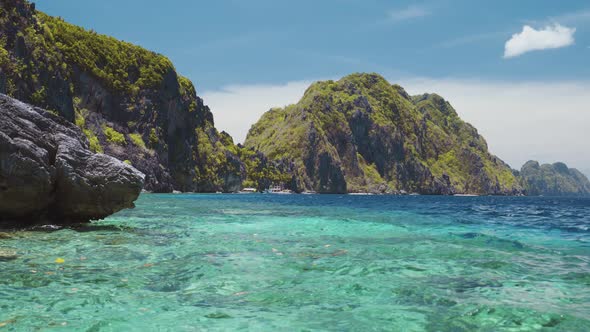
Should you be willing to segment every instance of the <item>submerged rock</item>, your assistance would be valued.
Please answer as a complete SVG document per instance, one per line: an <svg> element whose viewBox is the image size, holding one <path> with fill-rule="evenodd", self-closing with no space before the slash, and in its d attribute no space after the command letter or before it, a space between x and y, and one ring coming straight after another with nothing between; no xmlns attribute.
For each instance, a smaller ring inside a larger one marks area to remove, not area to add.
<svg viewBox="0 0 590 332"><path fill-rule="evenodd" d="M104 218L125 208L132 208L143 186L144 175L134 168L107 155L92 153L89 149L87 139L76 126L59 116L0 94L0 225L10 223L20 225L47 222L62 224L83 222Z"/></svg>
<svg viewBox="0 0 590 332"><path fill-rule="evenodd" d="M12 249L0 248L0 261L9 261L14 260L18 258L17 252L16 251Z"/></svg>

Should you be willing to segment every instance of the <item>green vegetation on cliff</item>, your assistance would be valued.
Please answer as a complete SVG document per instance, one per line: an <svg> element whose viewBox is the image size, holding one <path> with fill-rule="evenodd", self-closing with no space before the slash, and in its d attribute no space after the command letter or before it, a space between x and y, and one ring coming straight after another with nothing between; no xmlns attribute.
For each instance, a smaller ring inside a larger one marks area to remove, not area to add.
<svg viewBox="0 0 590 332"><path fill-rule="evenodd" d="M64 54L68 64L75 64L83 70L91 73L96 77L104 81L108 87L118 90L136 94L142 89L157 88L163 81L163 76L174 68L171 62L165 57L132 44L120 41L114 38L96 33L68 23L59 18L52 17L38 12L37 17L46 34L46 40L55 44L60 51Z"/></svg>
<svg viewBox="0 0 590 332"><path fill-rule="evenodd" d="M123 145L127 143L125 136L121 133L110 127L105 124L102 125L103 132L106 137L108 142L120 145Z"/></svg>
<svg viewBox="0 0 590 332"><path fill-rule="evenodd" d="M552 196L575 195L590 195L590 182L587 177L576 169L568 168L568 166L560 162L552 164L545 164L541 165L536 161L528 161L522 168L519 175L527 194L535 196L540 195Z"/></svg>
<svg viewBox="0 0 590 332"><path fill-rule="evenodd" d="M0 0L0 92L60 114L80 127L86 136L93 151L106 153L121 160L127 160L146 174L146 189L165 192L174 190L207 192L239 190L244 176L244 165L230 148L221 143L221 134L214 127L212 113L198 96L192 81L177 74L171 62L164 56L144 49L138 46L73 25L35 10L34 5L24 0Z"/></svg>
<svg viewBox="0 0 590 332"><path fill-rule="evenodd" d="M506 165L488 152L485 141L472 126L463 122L449 104L437 95L409 96L399 85L392 85L376 74L354 74L337 81L318 82L312 85L298 104L267 112L251 130L245 146L236 146L227 134L218 132L214 125L213 114L199 97L192 81L179 75L166 57L126 42L90 31L36 11L33 5L24 0L0 0L0 92L59 114L79 126L88 139L91 149L131 163L146 175L146 189L161 192L176 190L201 192L236 191L245 186L264 189L274 184L280 184L296 191L310 190L333 193L368 191L393 193L402 191L434 194L471 193L511 194L520 192L519 183Z"/></svg>
<svg viewBox="0 0 590 332"><path fill-rule="evenodd" d="M311 85L297 104L281 109L273 109L263 115L259 122L252 127L245 142L246 147L261 151L271 159L284 159L293 161L297 184L300 190L313 190L321 192L416 192L430 194L470 193L475 194L515 194L521 190L510 168L500 160L488 152L486 142L472 126L462 121L449 103L439 96L433 94L411 97L398 85L392 85L377 74L354 74L337 81L318 82Z"/></svg>
<svg viewBox="0 0 590 332"><path fill-rule="evenodd" d="M58 96L71 95L71 88L67 83L70 73L70 69L63 54L54 46L55 42L51 29L37 18L31 4L23 1L1 0L0 12L0 91L23 101L32 103L49 110L55 110L72 120L74 115L71 103L57 101Z"/></svg>

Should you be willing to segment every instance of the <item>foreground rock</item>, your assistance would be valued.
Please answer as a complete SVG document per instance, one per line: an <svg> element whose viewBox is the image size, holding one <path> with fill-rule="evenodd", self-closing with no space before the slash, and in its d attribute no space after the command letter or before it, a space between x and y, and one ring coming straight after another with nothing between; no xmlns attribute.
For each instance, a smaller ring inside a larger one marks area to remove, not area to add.
<svg viewBox="0 0 590 332"><path fill-rule="evenodd" d="M586 176L576 169L570 168L563 163L559 162L552 164L545 164L541 165L536 161L528 161L522 168L520 172L520 177L528 195L535 196L541 195L550 196L590 195L590 182Z"/></svg>
<svg viewBox="0 0 590 332"><path fill-rule="evenodd" d="M43 222L62 224L83 222L104 218L125 208L132 208L143 186L144 175L132 167L111 157L101 154L94 154L89 149L87 139L76 126L64 119L38 108L34 108L9 97L0 94L0 224L13 224L22 225Z"/></svg>

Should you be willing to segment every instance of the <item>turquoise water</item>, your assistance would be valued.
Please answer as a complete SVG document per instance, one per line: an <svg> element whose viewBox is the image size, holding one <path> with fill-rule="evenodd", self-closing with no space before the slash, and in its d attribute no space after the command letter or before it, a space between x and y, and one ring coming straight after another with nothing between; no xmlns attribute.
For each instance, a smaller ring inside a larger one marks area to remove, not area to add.
<svg viewBox="0 0 590 332"><path fill-rule="evenodd" d="M90 227L49 232L35 231L0 234L0 331L19 331L393 331L590 331L590 199L459 197L426 197L279 195L141 195L136 209L125 211Z"/></svg>

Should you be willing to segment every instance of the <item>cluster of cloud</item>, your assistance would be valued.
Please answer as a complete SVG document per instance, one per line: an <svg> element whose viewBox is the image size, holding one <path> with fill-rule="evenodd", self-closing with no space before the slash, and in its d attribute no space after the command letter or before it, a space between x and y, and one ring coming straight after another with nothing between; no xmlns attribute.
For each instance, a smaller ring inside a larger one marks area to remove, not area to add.
<svg viewBox="0 0 590 332"><path fill-rule="evenodd" d="M389 19L393 22L397 22L409 20L423 17L430 16L432 13L431 9L424 6L412 5L405 8L393 10L389 11Z"/></svg>
<svg viewBox="0 0 590 332"><path fill-rule="evenodd" d="M576 29L563 26L559 24L555 24L538 30L537 30L527 25L524 26L521 32L513 35L511 39L506 42L504 56L506 58L510 58L519 56L528 52L566 47L575 44L574 36Z"/></svg>
<svg viewBox="0 0 590 332"><path fill-rule="evenodd" d="M505 44L504 58L511 58L519 56L529 52L567 47L575 43L574 35L577 29L555 23L542 28L536 29L528 25L523 26L522 31L513 35ZM407 7L395 9L388 12L388 20L395 23L412 20L429 16L433 14L432 8L422 5L411 5ZM573 23L583 21L590 19L590 10L586 10L565 14L553 19L554 22L560 21ZM489 33L472 36L468 36L454 41L448 42L449 46L459 43L469 42L475 40L480 40L490 36L496 35L498 33Z"/></svg>
<svg viewBox="0 0 590 332"><path fill-rule="evenodd" d="M426 92L436 92L450 101L463 119L473 124L488 141L491 151L517 169L530 159L546 162L562 161L573 167L590 170L590 141L587 136L590 131L590 113L587 105L590 105L590 82L503 82L445 79L411 78L402 79L390 78L392 83L398 83L405 87L410 94L420 94ZM274 107L280 107L295 103L300 99L311 82L307 80L278 85L254 85L232 86L220 90L204 92L203 97L214 113L217 128L227 131L239 142L244 142L248 131L263 113Z"/></svg>

